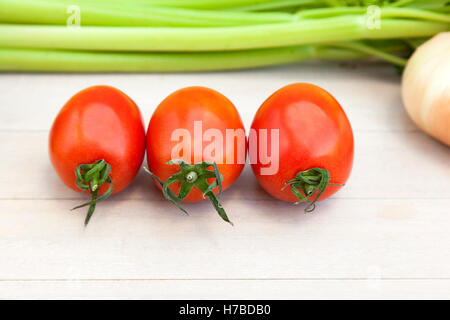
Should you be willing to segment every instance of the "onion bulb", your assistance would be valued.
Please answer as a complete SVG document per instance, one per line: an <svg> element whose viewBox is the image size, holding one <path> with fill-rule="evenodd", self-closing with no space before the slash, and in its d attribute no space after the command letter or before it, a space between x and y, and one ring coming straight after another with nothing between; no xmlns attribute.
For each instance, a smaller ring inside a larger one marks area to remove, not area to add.
<svg viewBox="0 0 450 320"><path fill-rule="evenodd" d="M416 50L408 62L405 68L402 80L402 95L403 103L411 119L424 131L435 138L450 146L450 32L445 32L437 35L420 46Z"/></svg>

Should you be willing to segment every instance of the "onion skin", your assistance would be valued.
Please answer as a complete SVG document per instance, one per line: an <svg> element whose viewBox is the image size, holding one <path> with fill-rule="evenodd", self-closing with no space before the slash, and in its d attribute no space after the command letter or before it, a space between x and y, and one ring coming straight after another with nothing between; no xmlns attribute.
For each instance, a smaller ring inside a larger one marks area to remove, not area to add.
<svg viewBox="0 0 450 320"><path fill-rule="evenodd" d="M402 83L402 97L405 108L412 120L424 131L431 136L444 143L450 146L450 32L445 32L437 35L419 47L414 53L408 62L403 74Z"/></svg>

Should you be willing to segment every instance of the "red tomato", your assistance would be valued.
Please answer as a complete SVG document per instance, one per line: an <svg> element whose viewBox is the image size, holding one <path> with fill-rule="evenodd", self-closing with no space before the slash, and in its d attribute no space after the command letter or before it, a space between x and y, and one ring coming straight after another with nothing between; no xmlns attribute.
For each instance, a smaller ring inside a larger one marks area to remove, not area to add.
<svg viewBox="0 0 450 320"><path fill-rule="evenodd" d="M119 90L108 86L93 86L79 92L68 101L58 114L51 129L49 140L49 150L51 162L62 181L69 187L76 191L82 191L76 184L75 169L82 164L92 164L97 161L104 160L111 168L110 176L113 186L112 193L116 193L126 188L135 177L142 163L145 151L145 132L139 109L133 101L125 94ZM107 192L110 183L103 183L98 190L99 196ZM87 193L94 190L83 190Z"/></svg>
<svg viewBox="0 0 450 320"><path fill-rule="evenodd" d="M298 202L303 198L295 195L292 190L292 186L311 202L320 192L318 185L322 179L327 179L325 171L319 169L326 169L329 174L329 182L321 186L325 189L318 200L323 200L339 190L341 186L332 184L345 184L350 174L352 168L354 149L353 133L349 122L343 110L337 101L326 91L312 84L296 83L284 87L277 91L264 102L257 112L251 126L250 151L250 160L252 164L252 168L260 184L269 194L281 200L291 202ZM267 148L269 156L277 147L279 151L278 163L278 171L263 175L261 169L269 167L264 146L259 145L265 141L258 135L265 133L264 129L268 129ZM275 140L271 141L271 129L279 130L279 143ZM295 179L298 173L315 168L319 168L302 174Z"/></svg>
<svg viewBox="0 0 450 320"><path fill-rule="evenodd" d="M189 87L177 91L168 96L156 109L150 121L147 132L147 158L149 171L164 182L180 171L180 166L167 164L170 160L181 159L192 165L204 161L214 162L223 177L222 186L223 190L227 189L239 176L245 164L247 142L244 126L235 107L226 97L214 90L202 87ZM184 184L183 188L189 191L187 196L183 196L177 201L197 202L205 199L204 192L196 183L189 174L191 170L196 171L194 180L204 172L204 168L198 165L193 167L189 167L177 181L170 185L170 189L178 196L182 182L191 181L194 185ZM228 221L225 214L220 212L220 206L214 205L224 220ZM238 138L227 139L227 133L237 134ZM209 177L206 181L210 184L216 179ZM206 195L214 203L214 195L210 196ZM216 186L213 191L216 195L219 191Z"/></svg>

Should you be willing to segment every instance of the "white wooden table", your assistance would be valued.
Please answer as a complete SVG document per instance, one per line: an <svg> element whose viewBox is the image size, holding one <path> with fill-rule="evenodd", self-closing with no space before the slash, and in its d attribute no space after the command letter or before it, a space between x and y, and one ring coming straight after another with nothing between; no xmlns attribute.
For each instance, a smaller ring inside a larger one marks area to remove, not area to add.
<svg viewBox="0 0 450 320"><path fill-rule="evenodd" d="M100 74L94 75L0 74L0 298L338 298L450 298L450 149L426 136L413 125L401 106L399 78L393 68L377 65L354 68L328 64L306 64L248 71L199 74ZM220 220L208 203L186 205L192 216L185 216L172 205L166 202L145 173L141 173L129 189L100 204L89 226L83 227L84 211L70 212L70 208L80 203L85 197L66 188L52 170L47 153L48 130L59 109L76 91L95 84L106 84L118 87L131 96L140 107L147 123L157 104L171 92L184 86L203 85L219 90L234 102L248 128L259 105L276 89L293 82L312 82L330 91L343 105L354 128L356 148L354 169L347 185L332 198L319 204L315 213L304 215L302 208L274 200L261 190L248 167L235 185L223 194L224 205L235 224L234 228Z"/></svg>

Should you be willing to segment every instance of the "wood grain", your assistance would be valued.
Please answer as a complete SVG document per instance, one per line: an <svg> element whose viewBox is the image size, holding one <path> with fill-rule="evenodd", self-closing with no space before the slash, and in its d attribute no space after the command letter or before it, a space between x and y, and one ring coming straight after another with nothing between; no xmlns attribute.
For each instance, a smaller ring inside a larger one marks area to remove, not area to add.
<svg viewBox="0 0 450 320"><path fill-rule="evenodd" d="M311 64L237 72L192 74L117 75L113 74L79 75L24 74L0 74L0 298L313 298L450 298L450 149L421 133L408 119L401 105L399 78L390 67L370 66L353 68L329 64ZM80 203L85 197L68 189L59 181L48 160L47 149L48 130L59 108L76 91L93 84L109 84L120 88L136 100L147 122L156 105L172 91L187 85L205 85L221 91L237 105L247 129L259 104L277 88L293 82L311 82L322 86L335 95L347 112L355 131L355 166L348 184L330 200L319 203L317 213L304 215L302 209L270 198L259 186L248 166L234 187L224 193L224 205L236 227L222 223L206 202L186 205L192 216L185 216L164 200L145 173L141 172L130 188L100 204L88 228L82 226L84 211L70 212L70 208Z"/></svg>
<svg viewBox="0 0 450 320"><path fill-rule="evenodd" d="M0 299L31 299L44 296L48 299L121 299L125 298L140 299L239 299L283 299L397 299L448 299L450 295L448 289L450 285L450 280L370 280L260 280L256 281L248 280L175 280L146 280L132 281L128 280L116 281L6 281L0 284Z"/></svg>

